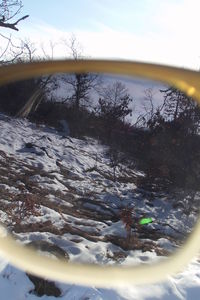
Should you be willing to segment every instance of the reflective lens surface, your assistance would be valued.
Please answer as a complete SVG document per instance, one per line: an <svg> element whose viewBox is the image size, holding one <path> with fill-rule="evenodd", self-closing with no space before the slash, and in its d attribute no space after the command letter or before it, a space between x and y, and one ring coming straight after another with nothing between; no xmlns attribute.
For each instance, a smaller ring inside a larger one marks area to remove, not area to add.
<svg viewBox="0 0 200 300"><path fill-rule="evenodd" d="M174 87L144 79L101 74L90 74L59 74L16 82L0 87L0 221L15 238L47 255L75 262L98 264L110 264L133 265L153 262L161 258L166 258L183 244L193 228L198 217L200 204L200 109L192 99Z"/></svg>

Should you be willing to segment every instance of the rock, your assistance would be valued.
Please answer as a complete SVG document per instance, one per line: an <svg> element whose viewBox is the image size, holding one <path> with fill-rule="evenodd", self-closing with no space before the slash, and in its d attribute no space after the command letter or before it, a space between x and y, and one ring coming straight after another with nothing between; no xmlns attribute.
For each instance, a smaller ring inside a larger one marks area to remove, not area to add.
<svg viewBox="0 0 200 300"><path fill-rule="evenodd" d="M25 144L25 147L30 149L31 148L35 147L34 146L34 144L33 144L29 142Z"/></svg>
<svg viewBox="0 0 200 300"><path fill-rule="evenodd" d="M56 286L54 282L48 281L39 277L34 276L29 274L27 274L27 275L34 285L35 287L34 289L30 291L30 292L35 294L40 297L44 295L57 297L61 296L61 290L57 287Z"/></svg>
<svg viewBox="0 0 200 300"><path fill-rule="evenodd" d="M33 293L40 297L44 295L57 297L61 296L61 290L56 286L54 282L26 273L26 274L30 280L31 280L35 287L34 289L29 292ZM37 241L33 241L26 245L29 247L31 247L41 251L50 253L60 259L64 259L69 260L69 257L68 253L58 246L54 244L44 241L39 240Z"/></svg>
<svg viewBox="0 0 200 300"><path fill-rule="evenodd" d="M56 256L57 258L62 259L64 258L65 259L69 260L69 254L64 250L58 246L52 243L45 241L39 240L35 240L37 241L33 241L26 245L37 249L38 250L45 252L48 252Z"/></svg>

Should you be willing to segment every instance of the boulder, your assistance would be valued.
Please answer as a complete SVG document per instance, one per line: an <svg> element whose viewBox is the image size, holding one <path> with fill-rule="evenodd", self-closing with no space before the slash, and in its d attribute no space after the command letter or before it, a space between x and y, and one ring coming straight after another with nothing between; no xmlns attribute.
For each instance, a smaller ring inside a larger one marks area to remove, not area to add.
<svg viewBox="0 0 200 300"><path fill-rule="evenodd" d="M34 285L34 289L29 292L33 293L40 297L44 295L57 297L61 296L61 291L56 285L54 282L26 273L26 274L30 280L31 280ZM27 244L28 247L31 247L42 252L46 252L52 254L59 259L64 259L69 260L69 256L68 253L58 246L52 243L46 241L36 240L38 241L33 241Z"/></svg>

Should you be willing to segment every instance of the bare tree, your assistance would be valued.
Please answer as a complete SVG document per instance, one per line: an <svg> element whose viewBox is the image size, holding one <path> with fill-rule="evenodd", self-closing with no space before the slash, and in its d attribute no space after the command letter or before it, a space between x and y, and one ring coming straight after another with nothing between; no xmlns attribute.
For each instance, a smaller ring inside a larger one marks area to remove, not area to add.
<svg viewBox="0 0 200 300"><path fill-rule="evenodd" d="M135 122L134 126L142 127L146 126L150 119L151 121L153 117L156 112L157 108L155 107L154 98L153 99L154 95L152 88L147 88L149 89L144 90L144 98L142 103L143 111L137 118L136 122Z"/></svg>
<svg viewBox="0 0 200 300"><path fill-rule="evenodd" d="M78 60L85 57L83 55L83 50L82 46L73 33L69 39L70 40L63 39L63 42L66 48L66 50L70 57L74 60Z"/></svg>
<svg viewBox="0 0 200 300"><path fill-rule="evenodd" d="M18 0L1 0L0 3L0 27L3 28L9 29L12 31L16 31L20 30L16 27L22 20L28 19L28 15L21 17L14 21L12 20L16 19L16 16L21 13L22 6L23 8L22 1ZM24 50L22 42L21 45L17 45L13 42L11 34L8 35L0 33L0 37L4 42L2 47L0 47L0 64L7 63L11 63L18 59L22 54Z"/></svg>
<svg viewBox="0 0 200 300"><path fill-rule="evenodd" d="M35 44L29 39L27 38L23 40L22 39L20 44L21 50L22 50L20 56L19 54L18 62L24 62L26 61L31 62L37 59L39 57L36 57L36 49L37 51Z"/></svg>
<svg viewBox="0 0 200 300"><path fill-rule="evenodd" d="M76 73L78 74L65 74L62 76L62 80L65 85L66 85L67 91L67 95L63 101L63 102L67 102L74 107L77 112L79 111L81 107L88 106L90 103L90 92L98 86L98 78L99 78L97 74L82 73L80 74Z"/></svg>
<svg viewBox="0 0 200 300"><path fill-rule="evenodd" d="M160 104L156 103L154 97L156 92L154 92L152 88L149 88L144 90L143 108L143 112L138 116L136 121L134 124L134 126L143 127L147 126L148 128L151 124L155 123L156 119L160 118L165 105L165 100L161 101L161 103Z"/></svg>
<svg viewBox="0 0 200 300"><path fill-rule="evenodd" d="M74 74L65 74L61 77L63 82L65 85L67 90L67 94L63 102L67 102L74 106L74 107L77 112L79 111L81 106L86 106L89 104L90 96L90 92L98 87L101 81L101 77L97 74L85 73L76 73ZM66 46L69 53L70 57L76 61L84 58L82 54L82 48L80 44L74 35L72 35L68 43L66 40L64 42Z"/></svg>
<svg viewBox="0 0 200 300"><path fill-rule="evenodd" d="M49 60L53 60L54 58L54 51L57 44L57 43L54 42L50 40L48 44L47 42L47 45L44 46L43 42L41 45L41 47L44 59L47 60L45 59ZM47 52L46 47L48 47L48 51Z"/></svg>
<svg viewBox="0 0 200 300"><path fill-rule="evenodd" d="M51 74L43 79L39 78L38 81L38 85L35 90L33 94L29 97L23 107L20 108L16 115L18 117L28 117L30 113L36 110L40 104L43 98L44 92L47 94L49 90L53 91L59 85L58 82L62 82L62 86L67 90L66 96L62 99L62 103L68 102L74 107L77 114L84 105L88 105L90 98L90 92L98 85L99 81L99 75L95 74L85 73L77 74L63 74L59 76L52 76ZM80 52L79 48L79 44L73 35L68 45L66 46L70 48L72 58L75 60L79 59ZM25 52L25 58L31 61L33 60L35 51L36 50L34 44L29 41L24 41ZM51 49L51 58L47 53L44 47L42 46L43 53L45 57L49 59L53 59L54 51L55 44L50 43Z"/></svg>
<svg viewBox="0 0 200 300"><path fill-rule="evenodd" d="M126 87L122 82L118 81L114 82L114 83L103 88L99 92L100 96L99 101L99 106L98 104L100 115L110 120L111 121L116 120L120 120L124 121L126 116L132 113L132 109L129 106L130 104L133 100L129 93L128 94L128 90Z"/></svg>

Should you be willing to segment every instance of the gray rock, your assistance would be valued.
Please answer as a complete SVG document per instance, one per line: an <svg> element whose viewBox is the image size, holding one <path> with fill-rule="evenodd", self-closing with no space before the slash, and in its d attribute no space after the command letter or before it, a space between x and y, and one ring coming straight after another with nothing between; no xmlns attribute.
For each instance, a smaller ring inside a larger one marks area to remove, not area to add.
<svg viewBox="0 0 200 300"><path fill-rule="evenodd" d="M34 285L34 289L29 292L34 294L40 297L44 295L57 297L61 296L61 290L57 287L55 283L39 277L26 273L26 274L31 281ZM43 252L47 252L52 254L59 259L63 259L69 260L69 256L68 253L58 246L52 243L46 241L38 240L37 241L33 241L27 244L27 246Z"/></svg>
<svg viewBox="0 0 200 300"><path fill-rule="evenodd" d="M52 243L45 241L39 240L35 240L37 241L32 241L26 245L36 249L44 252L48 252L54 255L58 258L62 258L69 260L69 254L64 250L58 246Z"/></svg>

